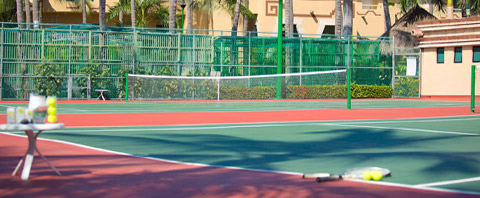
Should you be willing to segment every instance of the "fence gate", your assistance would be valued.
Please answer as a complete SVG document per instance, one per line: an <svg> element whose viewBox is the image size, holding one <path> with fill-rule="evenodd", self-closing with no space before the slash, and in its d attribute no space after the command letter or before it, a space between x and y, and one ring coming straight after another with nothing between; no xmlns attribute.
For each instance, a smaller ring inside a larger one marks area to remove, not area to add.
<svg viewBox="0 0 480 198"><path fill-rule="evenodd" d="M420 49L410 48L395 48L395 55L394 88L394 92L393 96L399 98L404 97L411 98L420 97L420 69L421 65L420 54Z"/></svg>
<svg viewBox="0 0 480 198"><path fill-rule="evenodd" d="M90 99L91 81L89 77L85 75L56 76L47 77L45 76L30 76L8 75L3 75L1 78L1 100L28 100L30 93L36 93L42 95L46 95L51 94L56 96L61 99Z"/></svg>

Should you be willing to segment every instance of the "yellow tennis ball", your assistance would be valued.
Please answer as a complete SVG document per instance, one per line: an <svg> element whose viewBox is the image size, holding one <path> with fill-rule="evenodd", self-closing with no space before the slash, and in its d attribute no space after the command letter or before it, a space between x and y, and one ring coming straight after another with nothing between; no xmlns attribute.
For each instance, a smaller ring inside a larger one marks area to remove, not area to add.
<svg viewBox="0 0 480 198"><path fill-rule="evenodd" d="M363 172L363 179L366 180L371 180L372 178L372 173L370 171L367 171Z"/></svg>
<svg viewBox="0 0 480 198"><path fill-rule="evenodd" d="M49 115L55 115L57 111L58 110L54 107L48 107L47 111Z"/></svg>
<svg viewBox="0 0 480 198"><path fill-rule="evenodd" d="M58 100L54 97L50 97L47 99L47 103L50 107L54 107L56 105L57 101Z"/></svg>
<svg viewBox="0 0 480 198"><path fill-rule="evenodd" d="M47 118L47 122L52 123L58 122L57 121L57 116L53 115L49 115Z"/></svg>
<svg viewBox="0 0 480 198"><path fill-rule="evenodd" d="M382 179L383 177L382 173L378 171L372 171L371 174L372 179L376 181L378 181Z"/></svg>

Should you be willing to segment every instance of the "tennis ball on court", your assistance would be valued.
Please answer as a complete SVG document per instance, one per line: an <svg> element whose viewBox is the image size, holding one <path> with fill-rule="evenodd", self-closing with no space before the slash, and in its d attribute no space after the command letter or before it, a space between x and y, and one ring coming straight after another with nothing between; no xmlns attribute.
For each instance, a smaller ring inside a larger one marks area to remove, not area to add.
<svg viewBox="0 0 480 198"><path fill-rule="evenodd" d="M378 181L382 179L383 177L382 173L378 171L372 171L371 174L372 179L376 181Z"/></svg>
<svg viewBox="0 0 480 198"><path fill-rule="evenodd" d="M364 171L366 172L363 172L363 179L366 180L371 180L372 178L372 172L368 171Z"/></svg>
<svg viewBox="0 0 480 198"><path fill-rule="evenodd" d="M49 115L47 118L47 122L52 123L53 123L57 122L57 116L55 115Z"/></svg>
<svg viewBox="0 0 480 198"><path fill-rule="evenodd" d="M50 97L47 99L47 103L50 107L54 107L56 105L57 101L58 100L54 97Z"/></svg>
<svg viewBox="0 0 480 198"><path fill-rule="evenodd" d="M49 115L53 115L56 114L57 110L55 107L50 107L52 106L48 107L47 111Z"/></svg>

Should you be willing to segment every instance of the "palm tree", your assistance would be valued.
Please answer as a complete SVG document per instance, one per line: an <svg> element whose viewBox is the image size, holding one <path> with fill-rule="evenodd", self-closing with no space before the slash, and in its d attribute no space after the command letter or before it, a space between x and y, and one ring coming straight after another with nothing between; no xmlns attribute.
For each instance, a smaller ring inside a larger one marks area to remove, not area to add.
<svg viewBox="0 0 480 198"><path fill-rule="evenodd" d="M400 0L399 2L401 11L402 13L406 13L410 10L415 8L420 5L423 1L424 0ZM445 7L446 5L444 1L440 0L428 0L430 1L430 5L432 5L438 9L438 11L446 12L445 11Z"/></svg>
<svg viewBox="0 0 480 198"><path fill-rule="evenodd" d="M82 0L81 5L82 3L82 23L86 24L87 22L87 7L86 0Z"/></svg>
<svg viewBox="0 0 480 198"><path fill-rule="evenodd" d="M391 27L391 22L389 8L388 0L383 0L384 17L385 19L385 30L387 33Z"/></svg>
<svg viewBox="0 0 480 198"><path fill-rule="evenodd" d="M169 0L169 28L172 32L176 27L176 12L177 4L177 0Z"/></svg>
<svg viewBox="0 0 480 198"><path fill-rule="evenodd" d="M0 21L11 21L14 19L15 15L15 3L17 2L11 1L0 1Z"/></svg>
<svg viewBox="0 0 480 198"><path fill-rule="evenodd" d="M192 8L197 8L206 12L211 12L214 10L222 10L226 12L232 17L232 21L234 20L235 10L237 4L237 0L218 0L220 1L212 0L193 0L192 3ZM254 14L247 8L244 5L240 4L240 8L239 10L242 15L246 15L249 20L256 20L256 18ZM237 26L238 28L238 23Z"/></svg>
<svg viewBox="0 0 480 198"><path fill-rule="evenodd" d="M140 0L135 3L134 11L132 12L137 13L131 18L135 18L136 24L131 26L134 27L138 26L143 27L147 26L152 19L152 17L156 17L153 19L159 20L161 24L159 25L164 26L168 23L167 19L168 13L167 9L161 5L162 0ZM118 16L123 13L127 13L131 12L131 3L128 2L128 0L120 0L117 4L110 8L109 12L107 15L107 21L110 21L114 19Z"/></svg>
<svg viewBox="0 0 480 198"><path fill-rule="evenodd" d="M20 23L24 23L25 21L24 13L23 8L23 0L16 0L17 16L17 22ZM19 27L21 27L23 26L19 24Z"/></svg>
<svg viewBox="0 0 480 198"><path fill-rule="evenodd" d="M32 8L33 6L32 12L33 17L32 15L33 24L34 23L39 23L39 0L33 0L32 3Z"/></svg>
<svg viewBox="0 0 480 198"><path fill-rule="evenodd" d="M293 25L293 0L285 0L285 32L286 37L292 37L293 35L294 30Z"/></svg>
<svg viewBox="0 0 480 198"><path fill-rule="evenodd" d="M335 34L337 35L341 35L342 33L343 20L342 7L341 0L335 0Z"/></svg>
<svg viewBox="0 0 480 198"><path fill-rule="evenodd" d="M106 0L99 0L99 26L101 31L105 31L106 29L106 15L105 10L106 4Z"/></svg>
<svg viewBox="0 0 480 198"><path fill-rule="evenodd" d="M343 15L344 13L343 20L343 26L342 35L345 36L349 37L352 35L353 21L353 15L352 8L353 8L352 4L352 0L344 0L343 9Z"/></svg>
<svg viewBox="0 0 480 198"><path fill-rule="evenodd" d="M29 27L28 23L32 22L31 21L30 4L29 0L25 0L25 14L26 12L25 22L27 23L27 27Z"/></svg>
<svg viewBox="0 0 480 198"><path fill-rule="evenodd" d="M131 0L130 2L130 6L131 22L132 28L135 28L136 26L136 11L135 6L136 8L135 0Z"/></svg>
<svg viewBox="0 0 480 198"><path fill-rule="evenodd" d="M239 21L240 10L241 0L236 0L235 10L234 13L234 17L232 27L232 36L236 36L237 34L238 25Z"/></svg>
<svg viewBox="0 0 480 198"><path fill-rule="evenodd" d="M480 13L480 0L468 0L470 5L471 15L479 15Z"/></svg>
<svg viewBox="0 0 480 198"><path fill-rule="evenodd" d="M243 14L243 21L244 19L243 30L244 30L246 35L247 35L248 29L248 16L245 14ZM245 8L247 8L248 10L249 6L249 0L244 0L244 4Z"/></svg>
<svg viewBox="0 0 480 198"><path fill-rule="evenodd" d="M192 33L191 32L193 28L193 0L188 0L186 1L187 5L187 13L188 11L187 20L187 27L188 33Z"/></svg>

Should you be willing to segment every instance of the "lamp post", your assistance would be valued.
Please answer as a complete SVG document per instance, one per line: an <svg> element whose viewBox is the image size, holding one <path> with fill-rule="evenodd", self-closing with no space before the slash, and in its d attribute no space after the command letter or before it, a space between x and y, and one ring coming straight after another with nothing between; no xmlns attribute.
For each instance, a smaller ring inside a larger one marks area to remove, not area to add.
<svg viewBox="0 0 480 198"><path fill-rule="evenodd" d="M180 7L181 5L182 11L182 22L181 20L182 24L182 30L183 32L184 22L184 8L186 7L185 0L181 0Z"/></svg>

